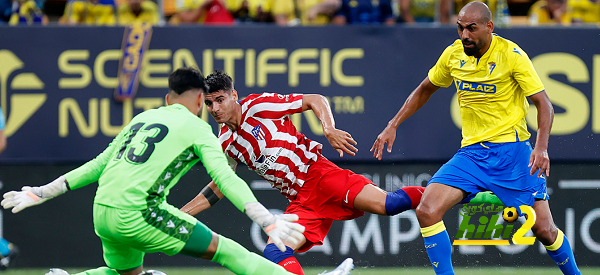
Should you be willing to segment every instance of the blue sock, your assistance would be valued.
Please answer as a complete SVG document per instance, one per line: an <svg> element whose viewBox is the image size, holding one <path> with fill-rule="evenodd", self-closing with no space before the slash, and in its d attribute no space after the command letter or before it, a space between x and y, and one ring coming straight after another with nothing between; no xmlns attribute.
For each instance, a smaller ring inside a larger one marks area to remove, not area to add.
<svg viewBox="0 0 600 275"><path fill-rule="evenodd" d="M385 206L386 214L392 216L400 213L407 210L411 209L412 201L408 194L402 189L399 189L394 192L388 192L386 196Z"/></svg>
<svg viewBox="0 0 600 275"><path fill-rule="evenodd" d="M436 274L441 275L453 275L454 273L452 265L451 254L452 251L450 239L445 227L443 220L433 225L425 228L421 228L421 232L424 239L425 247Z"/></svg>
<svg viewBox="0 0 600 275"><path fill-rule="evenodd" d="M0 238L0 253L2 257L4 257L8 255L10 251L10 244L6 239L2 238Z"/></svg>
<svg viewBox="0 0 600 275"><path fill-rule="evenodd" d="M567 275L581 275L581 273L577 266L572 249L568 240L564 235L564 234L559 228L557 239L553 244L549 246L545 246L547 250L548 254L556 263L562 272Z"/></svg>
<svg viewBox="0 0 600 275"><path fill-rule="evenodd" d="M276 264L286 259L286 258L293 257L294 250L291 248L287 246L285 247L287 248L285 252L282 252L275 244L271 243L266 246L263 252L264 257L272 262L276 263Z"/></svg>

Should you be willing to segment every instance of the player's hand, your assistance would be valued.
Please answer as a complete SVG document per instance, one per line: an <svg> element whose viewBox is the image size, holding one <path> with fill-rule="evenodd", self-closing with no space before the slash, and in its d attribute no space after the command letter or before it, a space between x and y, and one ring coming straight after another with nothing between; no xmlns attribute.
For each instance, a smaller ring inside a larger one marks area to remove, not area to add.
<svg viewBox="0 0 600 275"><path fill-rule="evenodd" d="M530 175L538 174L536 175L539 179L545 172L547 178L549 175L550 167L550 163L549 156L547 150L536 147L533 150L531 154L529 163L528 167L531 167Z"/></svg>
<svg viewBox="0 0 600 275"><path fill-rule="evenodd" d="M319 12L317 11L319 10L314 7L308 11L308 13L307 18L309 22L313 22L317 17Z"/></svg>
<svg viewBox="0 0 600 275"><path fill-rule="evenodd" d="M21 191L12 191L8 192L3 195L4 199L0 203L4 209L8 209L13 208L12 211L13 213L17 213L26 208L36 205L40 204L46 201L47 199L41 197L40 187L36 187L24 186Z"/></svg>
<svg viewBox="0 0 600 275"><path fill-rule="evenodd" d="M325 129L324 134L327 139L334 149L339 153L340 157L343 157L344 152L352 156L354 156L358 150L354 145L357 145L357 143L348 132L343 131L338 129L333 128L331 129Z"/></svg>
<svg viewBox="0 0 600 275"><path fill-rule="evenodd" d="M378 136L372 147L369 151L373 152L373 156L379 160L383 159L382 158L382 152L386 143L388 144L387 148L387 152L390 153L392 152L392 147L396 137L396 129L393 128L388 125Z"/></svg>
<svg viewBox="0 0 600 275"><path fill-rule="evenodd" d="M274 215L267 210L263 205L258 202L245 203L245 213L263 229L276 246L284 253L287 249L283 241L293 244L298 244L303 237L303 233L305 229L302 225L292 222L298 220L298 216L294 214L290 214Z"/></svg>
<svg viewBox="0 0 600 275"><path fill-rule="evenodd" d="M68 190L66 186L66 180L63 175L52 182L43 186L37 187L24 186L21 191L11 191L4 194L3 199L0 204L4 209L8 209L13 208L12 213L17 213L26 208L43 203L48 200L64 193Z"/></svg>

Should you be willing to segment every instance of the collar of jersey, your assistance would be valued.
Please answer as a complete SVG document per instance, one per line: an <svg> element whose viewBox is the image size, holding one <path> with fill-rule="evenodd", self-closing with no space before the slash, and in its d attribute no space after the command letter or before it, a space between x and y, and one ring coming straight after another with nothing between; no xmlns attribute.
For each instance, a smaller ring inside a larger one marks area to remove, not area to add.
<svg viewBox="0 0 600 275"><path fill-rule="evenodd" d="M467 56L471 59L472 63L473 61L478 67L479 63L478 61L482 59L486 59L493 50L496 44L496 40L498 39L494 39L495 33L492 33L492 40L490 46L487 50L480 58L476 58L473 56Z"/></svg>

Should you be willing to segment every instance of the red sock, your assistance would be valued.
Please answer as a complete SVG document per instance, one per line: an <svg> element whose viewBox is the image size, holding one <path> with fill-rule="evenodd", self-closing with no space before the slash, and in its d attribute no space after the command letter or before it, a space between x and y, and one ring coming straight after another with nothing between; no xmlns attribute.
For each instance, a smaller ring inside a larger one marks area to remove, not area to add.
<svg viewBox="0 0 600 275"><path fill-rule="evenodd" d="M413 186L410 186L401 188L404 192L405 191L410 198L412 203L411 209L416 209L419 204L421 200L422 195L425 190L425 187Z"/></svg>
<svg viewBox="0 0 600 275"><path fill-rule="evenodd" d="M297 260L294 256L292 256L285 259L278 263L278 265L282 266L283 268L289 272L299 275L304 275L304 273L301 266Z"/></svg>

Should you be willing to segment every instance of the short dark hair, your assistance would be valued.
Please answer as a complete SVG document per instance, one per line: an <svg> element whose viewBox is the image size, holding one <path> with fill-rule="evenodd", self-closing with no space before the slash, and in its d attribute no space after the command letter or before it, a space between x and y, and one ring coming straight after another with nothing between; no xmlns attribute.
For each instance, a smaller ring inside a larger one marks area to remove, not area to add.
<svg viewBox="0 0 600 275"><path fill-rule="evenodd" d="M219 70L215 70L213 73L209 74L206 78L206 83L208 86L208 90L206 90L207 95L208 94L222 90L222 91L227 92L231 92L233 89L233 82L232 78L223 71Z"/></svg>
<svg viewBox="0 0 600 275"><path fill-rule="evenodd" d="M199 70L194 68L188 67L179 68L173 72L169 75L168 80L169 89L179 95L189 90L196 89L203 89L203 91L207 91L208 87L207 87L202 74Z"/></svg>

